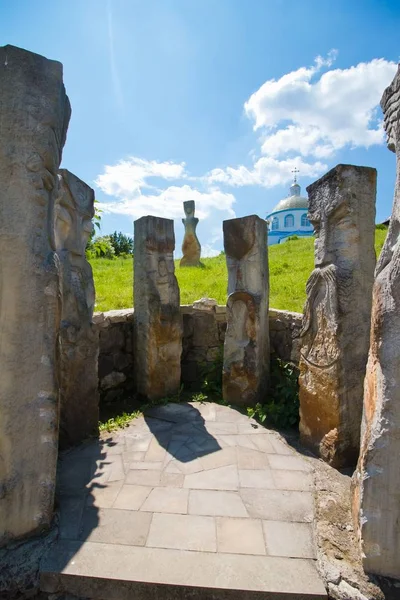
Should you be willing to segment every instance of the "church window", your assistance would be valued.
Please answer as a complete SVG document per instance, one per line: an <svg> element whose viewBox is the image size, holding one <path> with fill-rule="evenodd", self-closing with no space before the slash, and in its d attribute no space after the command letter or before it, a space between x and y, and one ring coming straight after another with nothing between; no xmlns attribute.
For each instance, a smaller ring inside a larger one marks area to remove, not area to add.
<svg viewBox="0 0 400 600"><path fill-rule="evenodd" d="M292 214L289 214L285 216L285 220L284 221L285 227L293 227L294 225L294 218Z"/></svg>
<svg viewBox="0 0 400 600"><path fill-rule="evenodd" d="M304 213L301 218L301 226L306 227L310 226L310 223L307 217L307 215L308 214Z"/></svg>
<svg viewBox="0 0 400 600"><path fill-rule="evenodd" d="M272 220L272 230L278 230L279 228L279 221L277 217L274 217Z"/></svg>

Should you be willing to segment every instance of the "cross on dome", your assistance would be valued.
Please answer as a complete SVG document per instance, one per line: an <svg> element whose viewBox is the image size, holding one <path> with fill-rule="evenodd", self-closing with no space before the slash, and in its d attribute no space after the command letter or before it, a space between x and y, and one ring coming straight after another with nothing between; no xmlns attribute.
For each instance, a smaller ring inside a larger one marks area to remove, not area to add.
<svg viewBox="0 0 400 600"><path fill-rule="evenodd" d="M294 183L298 182L297 181L297 173L299 173L299 171L296 167L291 171L294 175Z"/></svg>

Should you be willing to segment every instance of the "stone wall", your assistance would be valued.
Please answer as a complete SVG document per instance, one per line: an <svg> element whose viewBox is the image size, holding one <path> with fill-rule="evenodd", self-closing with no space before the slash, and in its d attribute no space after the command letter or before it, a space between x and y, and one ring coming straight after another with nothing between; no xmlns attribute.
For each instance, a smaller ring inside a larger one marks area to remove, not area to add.
<svg viewBox="0 0 400 600"><path fill-rule="evenodd" d="M113 402L119 399L134 389L133 339L133 308L123 310L114 310L103 313L95 313L93 317L94 322L99 331L99 340L100 348L98 365L100 397L101 401Z"/></svg>
<svg viewBox="0 0 400 600"><path fill-rule="evenodd" d="M196 301L193 305L181 305L183 321L182 382L190 389L197 389L206 371L212 371L215 364L222 359L222 354L226 328L226 307L217 305L209 301ZM134 390L133 343L133 309L126 309L94 314L94 321L99 330L100 338L99 371L99 383L101 400L111 402ZM299 335L303 315L299 313L270 309L269 319L271 354L285 361L298 365L300 348Z"/></svg>

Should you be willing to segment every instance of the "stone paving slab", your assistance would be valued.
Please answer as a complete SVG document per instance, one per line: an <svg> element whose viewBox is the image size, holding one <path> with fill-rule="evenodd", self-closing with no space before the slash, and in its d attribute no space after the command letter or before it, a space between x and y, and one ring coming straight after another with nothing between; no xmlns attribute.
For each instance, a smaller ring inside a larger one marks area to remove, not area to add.
<svg viewBox="0 0 400 600"><path fill-rule="evenodd" d="M118 433L67 452L60 459L58 479L58 499L60 510L60 547L64 560L54 555L53 571L48 565L44 582L67 574L70 585L72 575L135 582L145 581L172 586L198 586L209 589L237 590L275 594L267 597L280 597L284 590L301 594L289 596L295 598L324 597L315 567L315 550L312 524L314 516L312 474L307 460L290 448L279 434L264 428L238 411L225 406L189 403L156 407ZM104 566L104 572L94 565L96 556ZM148 562L141 574L140 567L147 560L155 562L150 567ZM101 548L110 561L109 565L100 553ZM128 564L126 556L131 556L134 563Z"/></svg>
<svg viewBox="0 0 400 600"><path fill-rule="evenodd" d="M314 561L279 557L200 552L119 546L114 544L67 542L59 542L42 566L41 573L41 590L51 593L66 589L72 593L111 600L128 597L127 591L135 592L135 583L158 584L189 587L200 590L199 598L209 598L204 589L221 591L230 590L240 591L238 595L230 597L238 600L246 596L244 592L261 592L265 600L289 599L294 600L327 600L327 594L317 573ZM148 593L141 593L139 598L149 597ZM187 597L178 593L173 597ZM218 592L213 598L222 597ZM165 597L166 588L160 597ZM121 595L121 588L126 593ZM139 597L132 592L132 597Z"/></svg>

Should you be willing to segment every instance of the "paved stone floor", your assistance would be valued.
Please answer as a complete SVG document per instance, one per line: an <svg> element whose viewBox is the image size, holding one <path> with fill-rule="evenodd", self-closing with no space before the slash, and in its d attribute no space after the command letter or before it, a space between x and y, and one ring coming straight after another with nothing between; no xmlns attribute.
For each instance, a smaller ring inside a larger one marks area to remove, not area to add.
<svg viewBox="0 0 400 600"><path fill-rule="evenodd" d="M313 538L313 483L311 469L307 460L288 446L278 433L268 430L232 408L209 403L171 404L154 408L123 430L64 454L60 461L58 492L60 515L60 544L58 552L58 565L47 570L84 575L89 567L94 575L126 579L141 577L142 581L211 587L294 592L300 589L311 598L326 598L315 567L316 554Z"/></svg>

